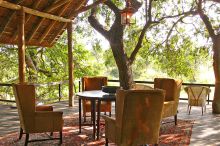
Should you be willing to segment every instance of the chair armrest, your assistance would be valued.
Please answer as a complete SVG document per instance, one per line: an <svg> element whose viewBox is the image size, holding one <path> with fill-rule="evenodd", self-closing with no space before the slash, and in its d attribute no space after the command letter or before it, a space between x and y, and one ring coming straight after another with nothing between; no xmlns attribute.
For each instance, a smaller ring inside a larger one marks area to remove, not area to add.
<svg viewBox="0 0 220 146"><path fill-rule="evenodd" d="M39 112L35 112L34 120L32 124L33 126L34 124L35 131L40 132L48 132L61 131L63 126L64 121L62 117L63 113L64 112L58 111L37 111Z"/></svg>
<svg viewBox="0 0 220 146"><path fill-rule="evenodd" d="M41 106L36 106L35 110L38 111L53 111L53 106L43 105Z"/></svg>
<svg viewBox="0 0 220 146"><path fill-rule="evenodd" d="M117 120L116 119L108 116L102 115L101 117L105 120L105 122L113 123Z"/></svg>
<svg viewBox="0 0 220 146"><path fill-rule="evenodd" d="M116 138L118 137L117 133L118 129L116 127L116 119L111 117L105 116L103 114L102 118L103 117L105 121L105 137L109 139L111 141L116 143Z"/></svg>
<svg viewBox="0 0 220 146"><path fill-rule="evenodd" d="M58 111L37 111L36 113L35 111L35 116L40 117L62 117L63 113L64 112Z"/></svg>

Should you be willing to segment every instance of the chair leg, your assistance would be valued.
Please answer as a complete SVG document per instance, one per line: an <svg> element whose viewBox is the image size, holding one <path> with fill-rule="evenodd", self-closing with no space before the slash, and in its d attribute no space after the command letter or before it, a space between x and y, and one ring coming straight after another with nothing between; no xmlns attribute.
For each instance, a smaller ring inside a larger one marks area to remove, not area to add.
<svg viewBox="0 0 220 146"><path fill-rule="evenodd" d="M50 136L53 136L53 132L52 133L51 131Z"/></svg>
<svg viewBox="0 0 220 146"><path fill-rule="evenodd" d="M177 125L177 113L174 117L175 125Z"/></svg>
<svg viewBox="0 0 220 146"><path fill-rule="evenodd" d="M108 138L105 138L105 142L106 140L105 145L106 146L108 146Z"/></svg>
<svg viewBox="0 0 220 146"><path fill-rule="evenodd" d="M60 144L62 144L62 131L60 131Z"/></svg>
<svg viewBox="0 0 220 146"><path fill-rule="evenodd" d="M202 107L202 117L203 115L203 105Z"/></svg>
<svg viewBox="0 0 220 146"><path fill-rule="evenodd" d="M85 121L86 123L86 113L83 112L84 123Z"/></svg>
<svg viewBox="0 0 220 146"><path fill-rule="evenodd" d="M25 146L29 145L28 144L29 137L29 133L26 134L25 142Z"/></svg>
<svg viewBox="0 0 220 146"><path fill-rule="evenodd" d="M191 105L189 108L189 114L190 116L191 109Z"/></svg>
<svg viewBox="0 0 220 146"><path fill-rule="evenodd" d="M20 126L20 129L19 140L22 138L23 132L23 130Z"/></svg>
<svg viewBox="0 0 220 146"><path fill-rule="evenodd" d="M111 112L109 112L109 116L111 117Z"/></svg>

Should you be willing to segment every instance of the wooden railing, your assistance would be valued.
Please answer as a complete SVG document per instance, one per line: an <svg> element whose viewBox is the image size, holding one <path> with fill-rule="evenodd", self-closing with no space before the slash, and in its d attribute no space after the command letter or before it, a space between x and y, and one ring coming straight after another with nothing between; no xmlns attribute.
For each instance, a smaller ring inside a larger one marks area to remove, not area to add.
<svg viewBox="0 0 220 146"><path fill-rule="evenodd" d="M205 86L209 88L214 87L215 87L215 84L209 84L195 83L184 83L183 81L182 85L185 86L193 86L191 85L196 86ZM138 83L149 84L153 85L155 83L152 81L135 81L135 83ZM208 95L208 99L207 100L208 104L214 100L210 100L210 92ZM119 80L108 80L108 82L114 82L119 83ZM186 98L180 98L180 100L189 100Z"/></svg>
<svg viewBox="0 0 220 146"><path fill-rule="evenodd" d="M57 86L58 84L58 101L60 101L62 97L62 85L68 82L66 81L59 81L61 82L57 82L41 83L35 83L33 84L37 87L44 87L53 86ZM8 91L11 90L12 92L12 84L6 83L0 83L0 87L5 87L9 88L7 89ZM1 97L3 97L3 95L1 95L0 98L0 101L5 102L12 102L12 103L16 101L14 100L2 99ZM15 96L11 95L12 96L14 97ZM5 94L7 94L6 92ZM13 97L9 97L11 98Z"/></svg>
<svg viewBox="0 0 220 146"><path fill-rule="evenodd" d="M59 102L62 98L62 85L68 82L69 81L61 81L59 82L42 83L35 83L36 87L43 87L54 86L58 85L58 100ZM181 85L186 86L192 85L197 86L205 86L211 88L211 87L215 87L215 85L213 84L209 84L193 83L184 83ZM135 81L136 83L140 83L153 85L155 83L152 81ZM0 83L0 87L8 87L8 91L12 86L12 84L4 83ZM75 88L74 86L75 92L80 92L81 90L81 82L79 79L78 84L78 90L76 90L76 86ZM3 96L0 96L0 101L7 102L15 102L15 100L2 99L1 97ZM119 83L119 80L108 80L109 83ZM208 105L211 101L212 103L212 100L210 100L210 93L208 96L207 103L208 101ZM180 98L180 100L187 100L187 98Z"/></svg>

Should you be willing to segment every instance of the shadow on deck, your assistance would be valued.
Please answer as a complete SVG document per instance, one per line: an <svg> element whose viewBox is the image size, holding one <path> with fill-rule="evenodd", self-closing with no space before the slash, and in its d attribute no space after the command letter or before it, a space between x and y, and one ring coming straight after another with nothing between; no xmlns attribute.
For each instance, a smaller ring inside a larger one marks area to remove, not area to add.
<svg viewBox="0 0 220 146"><path fill-rule="evenodd" d="M187 105L186 101L181 101L179 105L178 112L179 110L178 117L180 119L188 119L195 120L195 123L193 127L193 131L191 139L191 144L189 145L196 146L201 146L208 145L213 146L220 145L220 138L219 140L220 134L220 115L213 115L212 112L211 104L207 105L207 109L203 116L202 117L201 108L199 107L192 107L191 113L192 114L188 115L186 109L187 109ZM0 138L5 135L11 133L19 131L19 121L17 111L17 109L12 107L8 105L0 105ZM67 101L63 101L52 104L54 107L54 111L62 111L64 112L64 116L66 115L70 115L74 113L78 113L78 102L76 99L74 107L69 107ZM113 103L113 107L114 109L114 105Z"/></svg>

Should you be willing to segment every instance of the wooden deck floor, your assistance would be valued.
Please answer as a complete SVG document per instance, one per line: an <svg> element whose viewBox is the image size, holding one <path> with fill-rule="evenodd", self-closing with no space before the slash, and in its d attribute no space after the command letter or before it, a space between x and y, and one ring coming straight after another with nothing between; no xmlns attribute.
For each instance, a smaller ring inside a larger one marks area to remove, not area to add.
<svg viewBox="0 0 220 146"><path fill-rule="evenodd" d="M193 127L193 131L191 139L191 146L220 146L220 115L213 115L212 112L211 105L207 105L207 110L206 112L202 117L201 112L201 108L199 107L192 107L191 115L188 115L186 111L187 106L186 102L182 101L181 101L179 105L179 109L178 118L181 119L191 119L195 120L195 123ZM6 105L0 105L0 138L5 135L19 130L19 122L16 108L11 108L10 106ZM72 113L77 113L78 111L78 104L76 100L75 105L76 106L70 107L68 107L68 103L65 101L61 101L63 102L55 103L53 104L55 112L56 111L62 111L64 112L64 116L68 114L68 115Z"/></svg>

